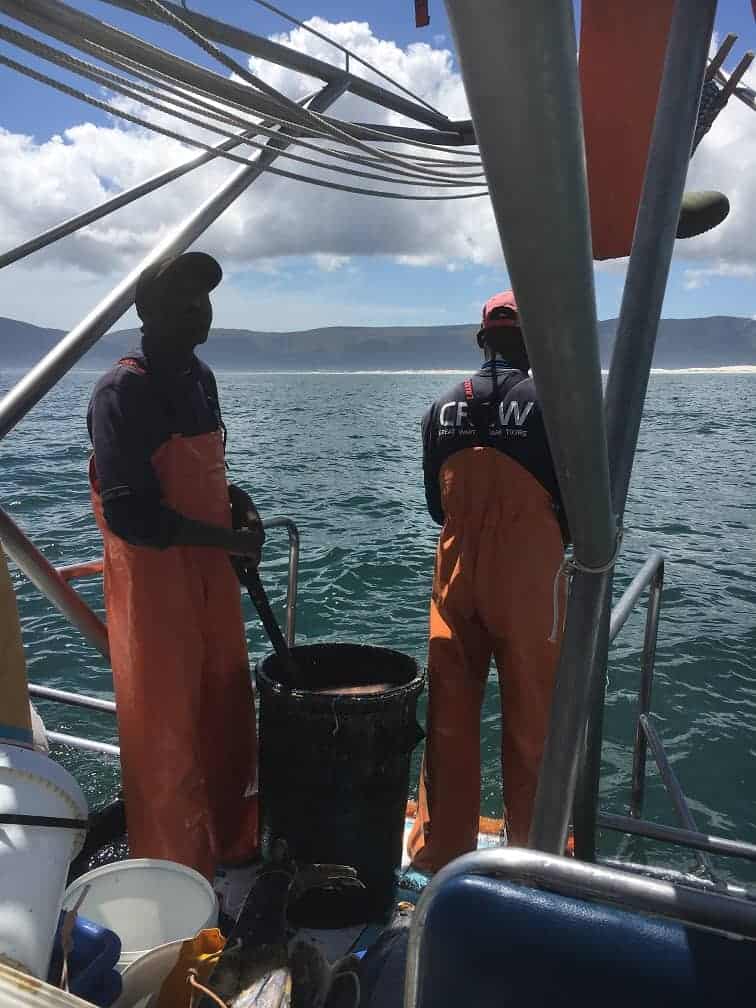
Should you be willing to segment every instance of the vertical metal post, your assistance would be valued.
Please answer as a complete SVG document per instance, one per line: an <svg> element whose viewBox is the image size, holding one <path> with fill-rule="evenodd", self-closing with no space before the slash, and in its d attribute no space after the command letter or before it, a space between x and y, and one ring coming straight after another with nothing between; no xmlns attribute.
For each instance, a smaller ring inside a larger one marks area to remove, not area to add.
<svg viewBox="0 0 756 1008"><path fill-rule="evenodd" d="M678 0L672 22L647 166L606 389L607 430L614 510L620 517L624 511L666 284L672 255L716 7L716 0Z"/></svg>
<svg viewBox="0 0 756 1008"><path fill-rule="evenodd" d="M131 306L137 281L144 269L166 257L182 253L200 236L247 187L261 175L290 144L290 139L273 137L256 159L253 165L241 167L176 230L154 248L122 281L9 392L0 403L0 441L17 424ZM323 88L312 100L309 107L317 111L324 111L337 100L347 87L348 79L344 78Z"/></svg>
<svg viewBox="0 0 756 1008"><path fill-rule="evenodd" d="M295 644L299 554L300 542L299 532L295 522L286 516L266 518L262 522L264 529L283 528L287 530L289 545L287 592L286 611L286 629L285 636L287 645L292 648Z"/></svg>
<svg viewBox="0 0 756 1008"><path fill-rule="evenodd" d="M641 669L641 680L639 694L639 711L633 755L631 795L629 813L632 818L640 818L642 813L645 787L645 776L647 749L647 739L642 727L641 716L650 714L658 626L663 586L664 569L663 562L655 575L650 587L645 629Z"/></svg>
<svg viewBox="0 0 756 1008"><path fill-rule="evenodd" d="M571 0L445 0L501 240L523 322L523 330L537 383L548 436L579 562L591 570L605 566L613 557L615 532L611 511L599 359L573 12ZM574 578L549 730L530 841L544 851L562 852L565 841L585 723L590 677L601 664L600 650L606 650L608 631L606 576L580 572ZM511 138L517 137L517 156L513 156Z"/></svg>
<svg viewBox="0 0 756 1008"><path fill-rule="evenodd" d="M613 508L620 522L623 516L677 226L698 111L717 0L678 0L673 15L648 160L605 395L607 432ZM575 809L576 849L577 856L594 861L605 685L605 668L595 678Z"/></svg>

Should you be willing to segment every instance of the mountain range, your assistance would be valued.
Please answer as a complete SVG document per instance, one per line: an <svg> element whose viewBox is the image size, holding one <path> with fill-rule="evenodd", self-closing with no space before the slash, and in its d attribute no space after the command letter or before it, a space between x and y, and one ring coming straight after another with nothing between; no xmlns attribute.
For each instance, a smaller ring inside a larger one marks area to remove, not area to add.
<svg viewBox="0 0 756 1008"><path fill-rule="evenodd" d="M465 325L414 327L329 327L304 331L275 333L236 329L214 329L200 354L211 366L223 370L251 371L264 370L349 370L470 369L480 357L474 339L476 324ZM664 368L713 367L732 365L756 365L756 319L715 315L707 318L661 320L653 366ZM0 317L0 368L28 368L37 362L65 333ZM96 370L105 369L126 352L139 346L139 331L131 329L107 333L82 359L79 366ZM604 367L608 365L616 327L615 319L599 322L601 360Z"/></svg>

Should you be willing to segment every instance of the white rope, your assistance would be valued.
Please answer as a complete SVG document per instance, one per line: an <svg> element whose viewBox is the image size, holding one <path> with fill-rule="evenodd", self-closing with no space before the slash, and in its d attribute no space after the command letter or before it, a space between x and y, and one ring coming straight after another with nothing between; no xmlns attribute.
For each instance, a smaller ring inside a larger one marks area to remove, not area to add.
<svg viewBox="0 0 756 1008"><path fill-rule="evenodd" d="M563 559L555 575L553 583L553 618L551 632L548 639L550 643L556 643L559 627L559 590L563 579L565 584L565 611L562 626L563 631L566 618L567 602L574 573L579 572L594 575L599 575L607 573L614 567L621 551L624 529L620 528L617 533L613 555L606 564L596 567L590 567L584 564L573 556L564 555Z"/></svg>

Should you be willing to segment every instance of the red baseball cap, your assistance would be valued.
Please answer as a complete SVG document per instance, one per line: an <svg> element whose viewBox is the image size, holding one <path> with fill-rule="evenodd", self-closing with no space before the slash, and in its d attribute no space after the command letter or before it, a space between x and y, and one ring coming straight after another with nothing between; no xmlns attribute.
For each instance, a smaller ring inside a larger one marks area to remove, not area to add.
<svg viewBox="0 0 756 1008"><path fill-rule="evenodd" d="M486 301L483 307L481 327L484 330L499 327L521 328L517 304L512 290L507 290L494 295Z"/></svg>

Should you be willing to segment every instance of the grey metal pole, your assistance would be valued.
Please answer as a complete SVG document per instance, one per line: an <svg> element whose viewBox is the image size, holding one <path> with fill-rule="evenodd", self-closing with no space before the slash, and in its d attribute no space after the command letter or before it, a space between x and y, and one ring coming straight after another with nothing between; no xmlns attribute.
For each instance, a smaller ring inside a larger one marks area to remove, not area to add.
<svg viewBox="0 0 756 1008"><path fill-rule="evenodd" d="M646 587L654 581L658 576L659 569L664 566L664 555L658 551L652 551L612 610L610 626L610 642L614 640L622 629Z"/></svg>
<svg viewBox="0 0 756 1008"><path fill-rule="evenodd" d="M85 738L51 731L45 733L48 740L56 744L68 746L77 749L120 758L120 750L119 746Z"/></svg>
<svg viewBox="0 0 756 1008"><path fill-rule="evenodd" d="M701 851L723 856L737 857L756 862L756 845L743 841L704 834L698 831L669 826L626 816L599 812L598 823L600 827L666 843L685 846Z"/></svg>
<svg viewBox="0 0 756 1008"><path fill-rule="evenodd" d="M669 761L661 738L647 715L642 714L639 719L641 729L645 734L652 751L662 781L675 809L676 814L680 823L683 828L693 832L700 832L688 804L683 790ZM716 878L709 862L705 854L699 852L698 859L701 867L709 873L711 877Z"/></svg>
<svg viewBox="0 0 756 1008"><path fill-rule="evenodd" d="M612 503L618 522L622 521L645 398L659 321L680 212L716 8L716 0L677 0L672 20L653 130L605 396L608 452L610 460ZM605 667L596 675L592 693L584 756L576 803L576 853L580 857L595 859L595 830L598 799L605 686Z"/></svg>
<svg viewBox="0 0 756 1008"><path fill-rule="evenodd" d="M284 516L276 516L262 521L264 529L279 528L285 528L288 534L289 546L288 574L286 612L286 629L285 636L287 645L291 648L295 645L299 555L300 541L299 531L293 520Z"/></svg>
<svg viewBox="0 0 756 1008"><path fill-rule="evenodd" d="M225 98L268 117L280 116L283 106L271 97L189 61L176 56L90 16L58 0L0 0L0 10L22 22L37 27L49 35L65 42L73 31L85 39L116 50L120 54L160 73L169 73L178 69L181 80L199 90L209 90L221 100Z"/></svg>
<svg viewBox="0 0 756 1008"><path fill-rule="evenodd" d="M20 260L66 236L94 222L177 179L214 159L217 155L210 152L204 152L190 160L167 171L159 173L141 183L122 192L98 205L68 219L43 232L31 239L0 255L0 269ZM216 150L220 153L232 149L241 144L243 137L238 140L226 140L216 146ZM247 136L255 136L252 131Z"/></svg>
<svg viewBox="0 0 756 1008"><path fill-rule="evenodd" d="M606 389L607 438L611 469L612 500L616 514L623 515L666 285L672 255L715 14L717 0L678 0L673 17L645 176Z"/></svg>
<svg viewBox="0 0 756 1008"><path fill-rule="evenodd" d="M458 857L435 875L423 891L412 917L408 941L403 1008L416 1008L420 991L420 964L424 934L430 912L438 897L452 880L464 876L478 876L515 882L527 887L560 894L575 899L621 905L624 909L751 938L756 937L756 906L751 900L709 891L698 891L692 887L634 875L628 872L517 848L501 848L475 852Z"/></svg>
<svg viewBox="0 0 756 1008"><path fill-rule="evenodd" d="M336 82L343 76L345 71L328 63L291 48L188 9L167 0L161 0L163 6L199 31L208 39L276 64L325 81ZM363 78L348 74L348 88L352 93L416 121L440 129L449 129L451 124L447 117ZM157 9L149 9L136 0L105 0L113 6L133 12L160 22L165 20Z"/></svg>
<svg viewBox="0 0 756 1008"><path fill-rule="evenodd" d="M567 619L552 703L551 720L543 756L529 841L530 847L558 854L564 853L584 740L591 683L604 673L608 645L611 574L589 575L577 573L573 580L567 611Z"/></svg>
<svg viewBox="0 0 756 1008"><path fill-rule="evenodd" d="M274 162L279 153L289 145L289 141L273 138L255 160L254 165L241 167L176 230L160 243L66 336L0 401L0 440L8 433L80 359L132 304L137 280L144 269L168 256L177 255L187 249L221 214L242 192ZM320 112L334 103L347 87L344 80L328 85L313 98L310 107Z"/></svg>
<svg viewBox="0 0 756 1008"><path fill-rule="evenodd" d="M615 531L611 508L593 280L593 270L572 4L567 0L445 0L504 253L518 301L549 440L579 562L592 570L611 562L615 548ZM599 618L608 599L605 575L576 573L558 671L551 724L542 766L530 843L542 850L563 852L586 716L590 677L603 661L596 648L606 650L608 627ZM511 138L517 137L517 156L512 157Z"/></svg>
<svg viewBox="0 0 756 1008"><path fill-rule="evenodd" d="M114 701L104 700L100 698L87 696L40 685L30 683L28 687L29 695L38 698L56 702L66 705L101 711L113 714L116 713L116 705Z"/></svg>
<svg viewBox="0 0 756 1008"><path fill-rule="evenodd" d="M109 660L108 640L106 626L84 601L78 593L67 583L6 512L0 507L0 538L8 554L29 579L82 634L87 641L105 658Z"/></svg>
<svg viewBox="0 0 756 1008"><path fill-rule="evenodd" d="M641 683L639 693L639 714L634 745L631 784L630 816L636 818L641 816L644 796L647 747L647 740L639 717L650 714L657 636L663 586L664 569L663 565L657 569L650 587L646 621L641 669Z"/></svg>

